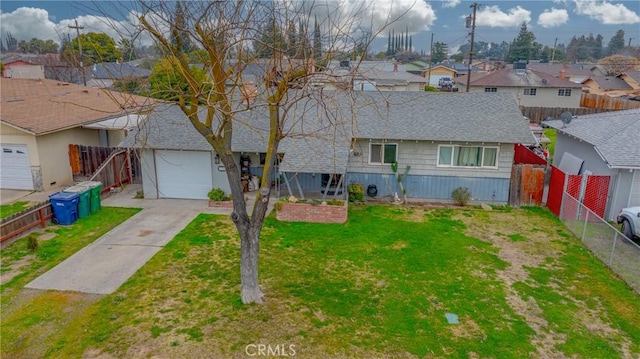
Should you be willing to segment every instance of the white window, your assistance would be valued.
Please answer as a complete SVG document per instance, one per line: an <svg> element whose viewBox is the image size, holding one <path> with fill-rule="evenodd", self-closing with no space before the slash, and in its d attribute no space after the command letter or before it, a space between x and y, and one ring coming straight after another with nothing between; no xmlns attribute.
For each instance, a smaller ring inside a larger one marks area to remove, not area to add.
<svg viewBox="0 0 640 359"><path fill-rule="evenodd" d="M536 96L537 94L537 89L535 88L525 88L524 91L524 95L529 96Z"/></svg>
<svg viewBox="0 0 640 359"><path fill-rule="evenodd" d="M369 164L389 164L397 162L397 144L393 144L385 143L384 144L378 143L370 143L370 149Z"/></svg>
<svg viewBox="0 0 640 359"><path fill-rule="evenodd" d="M442 145L438 145L438 161L437 165L441 167L474 167L497 168L498 162L498 147L472 146Z"/></svg>
<svg viewBox="0 0 640 359"><path fill-rule="evenodd" d="M497 92L497 88L495 87L486 87L485 89L484 87L484 92Z"/></svg>
<svg viewBox="0 0 640 359"><path fill-rule="evenodd" d="M571 91L573 91L569 88L561 88L559 89L558 90L558 96L571 96Z"/></svg>

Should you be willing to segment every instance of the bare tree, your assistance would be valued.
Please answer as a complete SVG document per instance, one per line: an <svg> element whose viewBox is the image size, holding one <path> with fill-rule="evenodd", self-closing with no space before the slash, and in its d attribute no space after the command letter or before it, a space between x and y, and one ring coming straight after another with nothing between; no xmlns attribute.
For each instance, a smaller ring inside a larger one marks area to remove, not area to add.
<svg viewBox="0 0 640 359"><path fill-rule="evenodd" d="M233 199L233 212L231 216L241 238L241 298L244 303L262 302L264 295L258 283L258 260L260 236L268 206L280 142L287 136L287 121L299 121L288 118L289 110L314 91L307 81L317 74L316 69L325 66L336 56L354 53L356 45L366 49L372 39L385 28L373 28L365 2L354 2L347 6L338 2L280 1L190 1L180 8L181 22L172 21L175 13L174 2L139 2L139 26L150 35L164 55L164 60L184 82L184 86L171 86L178 104L193 126L208 142L224 164ZM249 215L244 196L240 170L232 151L232 140L241 120L238 107L239 102L243 103L241 111L267 108L269 122L265 165L255 204ZM181 41L188 41L196 47L207 77L203 79L194 72ZM265 70L258 83L251 83L243 73L250 66L258 66ZM286 31L294 32L294 24L299 24L295 31L298 40L293 41ZM366 33L352 31L360 28L369 29ZM258 58L265 53L272 54L266 58ZM260 54L255 51L254 46L260 46ZM309 28L314 29L313 34L307 33ZM308 45L313 40L313 49ZM388 18L384 25L392 22Z"/></svg>

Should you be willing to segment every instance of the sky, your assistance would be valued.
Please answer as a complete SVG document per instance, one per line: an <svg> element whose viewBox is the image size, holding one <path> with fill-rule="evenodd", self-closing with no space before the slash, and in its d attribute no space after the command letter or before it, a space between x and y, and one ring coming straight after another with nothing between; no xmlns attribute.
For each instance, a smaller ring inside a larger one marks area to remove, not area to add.
<svg viewBox="0 0 640 359"><path fill-rule="evenodd" d="M523 22L527 23L528 29L534 33L537 41L545 45L553 46L555 42L568 44L573 36L602 34L605 45L619 29L625 30L625 44L631 39L632 46L640 46L640 0L616 1L612 0L488 1L475 0L478 4L475 40L493 42L511 41L516 37ZM113 30L113 26L130 27L136 16L126 11L128 2L96 2L104 9L103 16L91 16L90 6L78 1L28 1L0 0L0 34L3 41L8 31L19 40L28 40L32 38L49 39L59 42L62 34L76 31L69 28L77 20L79 25L84 26L83 32L104 32L117 39L117 35ZM403 17L392 26L396 33L410 29L414 51L428 53L431 36L437 41L446 43L451 51L469 42L469 30L465 26L465 17L471 14L472 1L458 0L426 1L422 0L315 0L334 3L343 2L345 8L357 1L367 1L371 4L369 16L374 24L382 22L389 17L404 13ZM387 31L383 31L374 44L374 52L384 51L387 44ZM151 43L148 37L141 36L137 43L147 45Z"/></svg>

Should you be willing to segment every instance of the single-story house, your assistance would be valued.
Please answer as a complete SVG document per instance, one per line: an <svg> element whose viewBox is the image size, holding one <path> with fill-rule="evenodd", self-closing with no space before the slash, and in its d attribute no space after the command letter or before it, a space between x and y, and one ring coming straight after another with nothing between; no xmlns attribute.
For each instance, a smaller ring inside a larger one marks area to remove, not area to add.
<svg viewBox="0 0 640 359"><path fill-rule="evenodd" d="M108 62L110 63L103 63L95 64L87 68L87 86L102 88L113 88L114 82L125 80L143 80L148 78L150 74L150 70L134 66L128 63Z"/></svg>
<svg viewBox="0 0 640 359"><path fill-rule="evenodd" d="M288 110L287 135L282 141L279 150L281 160L276 177L282 180L282 188L297 196L304 191L340 193L347 184L360 183L365 189L375 185L378 197L391 196L399 191L391 163L398 162L399 172L410 166L405 183L408 199L448 201L453 190L458 187L468 187L474 200L507 204L515 143L532 144L534 139L516 103L510 95L489 93L466 93L450 94L415 92L355 92L348 96L342 91L319 91L295 104ZM121 146L141 148L142 179L145 198L186 198L205 199L209 190L215 187L230 190L225 170L210 146L194 128L176 105L163 105L154 110L137 133L127 137ZM244 175L261 176L268 128L268 114L264 106L257 106L250 110L241 111L242 105L238 105L237 120L234 127L232 149ZM320 96L325 106L318 105Z"/></svg>
<svg viewBox="0 0 640 359"><path fill-rule="evenodd" d="M588 115L578 116L565 126L560 120L545 121L542 125L557 129L557 134L554 158L554 165L558 166L562 160L565 154L582 162L579 175L588 171L595 175L606 175L611 176L609 195L605 212L605 219L613 221L621 208L632 206L640 206L640 108L631 110L615 111Z"/></svg>
<svg viewBox="0 0 640 359"><path fill-rule="evenodd" d="M0 83L1 106L0 119L0 145L2 149L0 161L0 189L47 190L55 186L73 183L73 178L69 160L69 145L74 144L94 146L114 146L123 140L128 127L135 127L138 118L135 114L151 105L150 99L49 80L35 80L3 78Z"/></svg>
<svg viewBox="0 0 640 359"><path fill-rule="evenodd" d="M431 67L427 67L427 69L423 70L422 74L427 80L430 85L437 87L441 78L446 77L450 78L453 81L457 75L457 71L455 69L442 65L435 65Z"/></svg>
<svg viewBox="0 0 640 359"><path fill-rule="evenodd" d="M535 70L526 67L513 69L506 68L487 73L472 73L469 86L469 92L503 92L510 93L517 101L518 105L526 107L546 107L579 108L582 95L582 85ZM456 86L463 92L466 88L466 77L456 80Z"/></svg>
<svg viewBox="0 0 640 359"><path fill-rule="evenodd" d="M640 90L640 71L628 71L624 73L623 73L617 76L621 79L626 83L632 88L636 90Z"/></svg>
<svg viewBox="0 0 640 359"><path fill-rule="evenodd" d="M617 76L594 76L587 79L582 82L583 87L588 90L589 93L600 95L605 95L613 97L617 97L625 95L629 95L637 93L638 89L635 89L621 78Z"/></svg>

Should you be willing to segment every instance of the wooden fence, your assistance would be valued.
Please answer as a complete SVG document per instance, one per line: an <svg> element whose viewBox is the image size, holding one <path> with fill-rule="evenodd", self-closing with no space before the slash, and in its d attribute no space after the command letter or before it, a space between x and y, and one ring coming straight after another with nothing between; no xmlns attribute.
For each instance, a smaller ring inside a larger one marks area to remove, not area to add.
<svg viewBox="0 0 640 359"><path fill-rule="evenodd" d="M604 95L592 94L587 93L583 93L582 96L580 105L581 107L597 109L610 111L613 110L624 110L631 109L640 108L640 101L635 101L617 97L612 97Z"/></svg>
<svg viewBox="0 0 640 359"><path fill-rule="evenodd" d="M4 219L0 220L0 242L4 242L21 234L37 226L46 227L48 221L52 219L53 215L53 210L50 201L45 201Z"/></svg>
<svg viewBox="0 0 640 359"><path fill-rule="evenodd" d="M119 187L124 183L131 183L133 175L131 165L131 157L128 150L121 149L113 152L111 154L102 164L89 179L91 181L100 181L103 185L103 193L108 191L112 188Z"/></svg>
<svg viewBox="0 0 640 359"><path fill-rule="evenodd" d="M541 206L543 198L545 172L546 166L527 164L519 164L512 167L512 171L509 194L509 205L514 207L523 206Z"/></svg>
<svg viewBox="0 0 640 359"><path fill-rule="evenodd" d="M580 108L566 108L544 107L520 107L522 114L533 122L540 124L545 118L550 117L558 120L562 112L569 112L573 115L577 116L612 111L629 109L640 108L640 101L634 101L620 98L616 98L602 95L583 93L581 99Z"/></svg>
<svg viewBox="0 0 640 359"><path fill-rule="evenodd" d="M114 148L108 147L101 147L69 144L69 157L73 175L90 176L98 169L114 150Z"/></svg>

